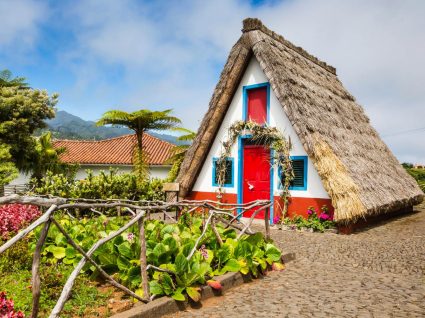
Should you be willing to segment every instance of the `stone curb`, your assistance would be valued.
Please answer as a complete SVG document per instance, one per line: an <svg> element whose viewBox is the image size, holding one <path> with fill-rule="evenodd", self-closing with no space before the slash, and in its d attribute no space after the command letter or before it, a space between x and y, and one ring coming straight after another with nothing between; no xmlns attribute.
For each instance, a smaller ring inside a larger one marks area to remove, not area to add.
<svg viewBox="0 0 425 318"><path fill-rule="evenodd" d="M161 297L147 304L139 303L130 309L112 316L111 318L154 318L163 316L168 314L172 314L182 310L192 305L197 306L192 302L185 301L185 302L176 301L170 297ZM223 292L232 288L243 284L252 280L249 276L243 276L243 274L230 272L214 278L216 280L220 282L222 286L221 290L215 290L208 286L203 286L201 289L201 301L205 300L212 297L222 295Z"/></svg>
<svg viewBox="0 0 425 318"><path fill-rule="evenodd" d="M199 307L199 303L188 301L183 302L174 300L173 298L165 296L154 300L148 304L138 303L130 309L112 316L110 318L155 318L175 313L183 310L190 306L195 308ZM201 287L201 301L217 296L221 296L223 292L253 280L250 275L243 275L239 272L230 272L220 276L214 277L214 280L219 281L222 286L222 290L215 290L208 286ZM296 259L295 253L289 253L282 255L282 262L286 264Z"/></svg>

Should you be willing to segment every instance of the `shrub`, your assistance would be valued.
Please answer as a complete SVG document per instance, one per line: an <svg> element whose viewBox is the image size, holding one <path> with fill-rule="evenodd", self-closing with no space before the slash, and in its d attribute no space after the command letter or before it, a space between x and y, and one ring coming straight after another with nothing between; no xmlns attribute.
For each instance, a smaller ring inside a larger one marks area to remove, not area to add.
<svg viewBox="0 0 425 318"><path fill-rule="evenodd" d="M205 284L214 276L223 274L230 271L245 274L252 273L255 277L264 272L273 265L280 267L281 251L262 236L261 232L251 236L243 235L239 241L235 240L236 232L232 229L226 229L217 223L217 229L223 241L223 246L219 243L213 231L209 228L200 242L198 248L191 259L187 260L189 254L202 231L203 221L201 217L192 217L186 214L175 224L166 224L158 220L146 221L147 259L148 263L167 270L173 274L159 272L152 269L149 272L151 293L157 295L169 295L178 300L186 299L185 293L196 302L199 295L198 286ZM115 277L126 286L141 294L140 249L138 228L134 226L99 248L93 255L96 262L107 272ZM94 218L72 219L65 216L59 221L75 241L84 249L89 249L96 241L121 227L126 222L125 218L110 218L102 217ZM80 261L81 257L77 251L68 243L64 236L54 227L50 229L42 255L45 261L53 266L57 264L75 266ZM95 279L99 274L95 267L87 263L83 271ZM34 240L32 248L36 245ZM40 229L35 236L39 235Z"/></svg>
<svg viewBox="0 0 425 318"><path fill-rule="evenodd" d="M29 205L15 204L11 204L7 205L0 206L0 237L5 240L9 238L11 234L15 233L35 219L40 216L41 212L37 207Z"/></svg>
<svg viewBox="0 0 425 318"><path fill-rule="evenodd" d="M412 167L405 167L406 171L415 179L422 190L424 193L425 191L425 169L416 169Z"/></svg>
<svg viewBox="0 0 425 318"><path fill-rule="evenodd" d="M16 312L14 309L14 303L12 299L7 299L6 294L5 292L0 292L0 317L11 318L20 318L24 317L24 314L20 311Z"/></svg>
<svg viewBox="0 0 425 318"><path fill-rule="evenodd" d="M0 255L0 273L2 274L14 272L22 270L31 270L32 262L32 253L28 247L28 239L22 239L14 244L11 248L7 249L4 253ZM4 244L0 239L0 245Z"/></svg>
<svg viewBox="0 0 425 318"><path fill-rule="evenodd" d="M323 205L319 214L316 211L314 207L308 207L307 212L308 217L307 218L297 215L291 219L287 217L282 220L281 223L287 225L300 229L304 227L305 228L311 228L315 231L322 232L326 229L330 229L335 227L335 222L333 221L333 217L329 211L329 208L325 205Z"/></svg>
<svg viewBox="0 0 425 318"><path fill-rule="evenodd" d="M141 183L137 183L137 176L133 174L118 174L118 169L111 168L106 172L101 170L100 174L95 176L91 170L87 170L88 175L85 179L79 180L75 180L63 174L55 174L48 172L45 177L40 180L39 186L34 189L35 194L44 195L48 195L72 198L101 199L120 199L143 200L164 200L164 194L162 191L162 181L158 179L153 179L145 181Z"/></svg>

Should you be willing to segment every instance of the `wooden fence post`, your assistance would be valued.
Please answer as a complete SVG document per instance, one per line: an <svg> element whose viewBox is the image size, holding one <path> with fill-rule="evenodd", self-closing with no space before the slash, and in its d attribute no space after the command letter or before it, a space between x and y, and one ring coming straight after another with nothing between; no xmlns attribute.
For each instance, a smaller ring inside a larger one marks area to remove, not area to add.
<svg viewBox="0 0 425 318"><path fill-rule="evenodd" d="M180 183L164 183L163 186L163 190L165 193L165 198L166 202L178 202L179 184ZM178 210L176 207L175 211L176 215L175 214L176 221L178 218Z"/></svg>
<svg viewBox="0 0 425 318"><path fill-rule="evenodd" d="M265 218L264 216L265 222L266 238L268 241L270 238L270 209L269 207L265 209Z"/></svg>
<svg viewBox="0 0 425 318"><path fill-rule="evenodd" d="M47 237L51 222L49 218L45 223L41 232L40 237L37 242L35 251L33 256L32 271L32 293L33 297L32 302L33 306L30 318L37 318L39 309L39 301L41 293L39 268L40 266L41 251Z"/></svg>
<svg viewBox="0 0 425 318"><path fill-rule="evenodd" d="M140 252L140 264L142 283L143 292L143 296L146 300L150 298L149 285L147 269L146 243L145 229L144 222L145 221L145 217L141 217L138 222L139 228ZM137 213L142 213L142 211L138 209Z"/></svg>

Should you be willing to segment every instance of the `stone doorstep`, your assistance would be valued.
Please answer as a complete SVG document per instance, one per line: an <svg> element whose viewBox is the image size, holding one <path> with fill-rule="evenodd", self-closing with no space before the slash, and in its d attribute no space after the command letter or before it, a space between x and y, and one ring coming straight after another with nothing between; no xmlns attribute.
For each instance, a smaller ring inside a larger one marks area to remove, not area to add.
<svg viewBox="0 0 425 318"><path fill-rule="evenodd" d="M139 302L135 306L128 310L114 315L110 318L155 318L175 313L184 310L188 307L199 308L198 304L192 301L184 301L186 302L177 301L170 297L164 296L146 304ZM214 280L219 281L222 286L222 290L215 290L209 286L205 286L201 287L201 301L217 296L221 296L226 291L253 280L250 275L243 275L239 272L230 272L220 276L214 277ZM295 253L289 253L282 255L282 262L286 264L296 259Z"/></svg>

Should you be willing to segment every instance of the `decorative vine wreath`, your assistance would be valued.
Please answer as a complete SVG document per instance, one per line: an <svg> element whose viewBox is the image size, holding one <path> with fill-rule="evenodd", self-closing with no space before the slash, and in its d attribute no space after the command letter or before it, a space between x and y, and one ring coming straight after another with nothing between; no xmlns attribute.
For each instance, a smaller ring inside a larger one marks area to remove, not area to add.
<svg viewBox="0 0 425 318"><path fill-rule="evenodd" d="M290 139L287 140L279 130L275 127L260 125L251 121L236 121L228 130L228 140L222 142L223 149L220 156L217 161L216 171L217 179L217 183L219 187L218 191L221 196L225 180L226 168L226 158L231 155L231 149L238 139L238 136L249 135L252 141L256 144L265 146L266 148L274 150L271 163L272 163L281 168L281 170L284 175L281 179L282 185L282 191L280 195L281 201L283 203L282 212L282 217L286 215L289 197L290 197L289 188L291 182L294 178L294 173L292 167L289 153L291 148L291 144Z"/></svg>

